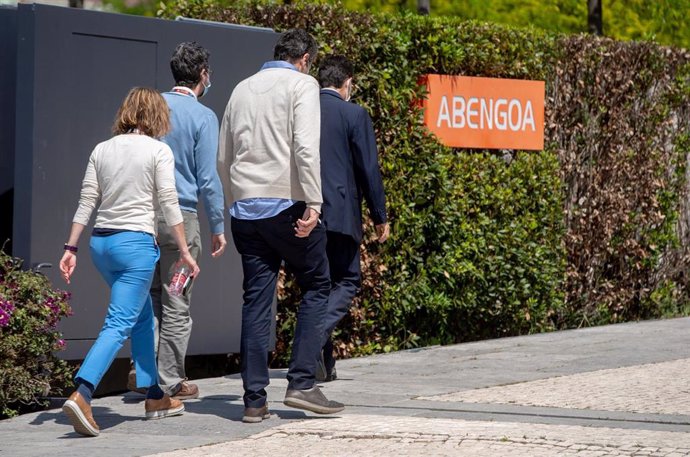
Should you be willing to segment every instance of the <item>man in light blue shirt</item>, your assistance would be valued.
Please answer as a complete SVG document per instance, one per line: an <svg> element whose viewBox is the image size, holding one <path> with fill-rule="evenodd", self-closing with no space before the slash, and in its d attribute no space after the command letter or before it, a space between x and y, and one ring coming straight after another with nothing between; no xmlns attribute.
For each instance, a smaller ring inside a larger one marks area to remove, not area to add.
<svg viewBox="0 0 690 457"><path fill-rule="evenodd" d="M222 187L216 168L219 126L218 119L213 111L198 101L211 87L208 51L195 42L186 42L178 45L174 52L170 64L176 86L170 91L162 94L170 109L171 130L162 140L172 149L175 159L175 177L180 206L183 216L186 237L191 255L198 261L202 250L197 210L199 198L203 201L212 233L212 257L219 257L226 247L224 232L224 200ZM158 236L161 253L160 259L153 281L151 291L157 326L157 337L159 382L162 388L173 397L181 400L197 398L199 394L197 385L187 382L184 363L192 326L190 310L191 289L181 296L170 296L163 285L168 283L179 254L171 234L163 219L159 217Z"/></svg>

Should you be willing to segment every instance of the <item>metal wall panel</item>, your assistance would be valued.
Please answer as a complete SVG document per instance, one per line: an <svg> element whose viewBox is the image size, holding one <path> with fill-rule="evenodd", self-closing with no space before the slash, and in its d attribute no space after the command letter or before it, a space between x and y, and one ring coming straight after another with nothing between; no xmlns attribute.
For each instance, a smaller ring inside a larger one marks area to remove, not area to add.
<svg viewBox="0 0 690 457"><path fill-rule="evenodd" d="M50 261L54 267L45 271L57 287L64 287L73 293L74 316L64 320L61 327L68 340L67 358L75 359L83 357L100 330L108 300L107 287L91 263L88 252L88 232L82 236L78 268L69 288L59 278L57 266L78 200L81 182L88 158L95 145L110 137L110 128L119 104L132 86L152 86L163 92L174 85L169 66L169 58L178 42L196 40L211 51L212 89L202 101L221 118L231 90L238 82L257 71L263 61L270 60L277 35L272 30L181 21L170 21L33 4L18 6L18 52L17 73L22 76L17 83L17 136L15 181L14 254L33 264ZM242 273L239 257L231 241L229 220L225 228L230 247L220 259L210 258L210 235L205 215L201 210L202 241L205 248L200 263L202 273L195 285L192 309L194 324L188 355L239 352L242 294Z"/></svg>
<svg viewBox="0 0 690 457"><path fill-rule="evenodd" d="M0 7L0 248L12 235L13 192L14 186L15 117L16 68L17 32L17 13L16 8ZM11 244L5 246L7 252L11 252Z"/></svg>

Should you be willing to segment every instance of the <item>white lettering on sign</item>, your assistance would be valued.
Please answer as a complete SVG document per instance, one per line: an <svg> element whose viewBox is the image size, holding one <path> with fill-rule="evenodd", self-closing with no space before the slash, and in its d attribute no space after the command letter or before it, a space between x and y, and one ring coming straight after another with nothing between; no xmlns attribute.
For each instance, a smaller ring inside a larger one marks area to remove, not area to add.
<svg viewBox="0 0 690 457"><path fill-rule="evenodd" d="M448 97L444 95L441 99L437 121L437 127L445 126L451 128L468 128L476 130L494 130L494 125L497 130L525 131L528 127L532 132L536 131L533 106L531 101L527 100L524 105L517 99L490 99L471 97L467 100L460 96L453 96L451 105L448 101Z"/></svg>
<svg viewBox="0 0 690 457"><path fill-rule="evenodd" d="M461 118L459 115L464 113L465 107L465 102L464 98L460 97L453 97L453 128L464 128L465 123L464 114Z"/></svg>

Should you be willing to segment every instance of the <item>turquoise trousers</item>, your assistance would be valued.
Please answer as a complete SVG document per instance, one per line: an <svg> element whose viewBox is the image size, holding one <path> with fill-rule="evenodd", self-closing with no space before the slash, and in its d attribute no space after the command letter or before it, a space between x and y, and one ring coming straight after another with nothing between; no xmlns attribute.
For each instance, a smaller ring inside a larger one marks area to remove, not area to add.
<svg viewBox="0 0 690 457"><path fill-rule="evenodd" d="M92 236L90 243L92 259L96 267L110 287L111 291L108 310L102 330L87 355L76 376L77 380L84 380L96 387L108 369L127 338L131 338L131 350L137 374L137 387L148 387L158 382L154 342L154 323L151 297L149 293L154 270L160 254L154 238L151 234L127 231L107 236Z"/></svg>

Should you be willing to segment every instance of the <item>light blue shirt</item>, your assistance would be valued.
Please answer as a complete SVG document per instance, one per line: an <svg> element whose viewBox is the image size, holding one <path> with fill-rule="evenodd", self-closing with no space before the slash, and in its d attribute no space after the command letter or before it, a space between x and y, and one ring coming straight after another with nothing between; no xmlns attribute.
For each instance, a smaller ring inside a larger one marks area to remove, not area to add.
<svg viewBox="0 0 690 457"><path fill-rule="evenodd" d="M212 234L224 234L224 199L221 182L217 172L216 163L219 129L217 117L212 110L198 102L193 92L186 88L174 88L180 92L173 91L162 94L170 109L171 131L160 140L171 146L175 160L175 181L181 209L196 213L199 197L203 200Z"/></svg>
<svg viewBox="0 0 690 457"><path fill-rule="evenodd" d="M249 198L236 201L229 210L230 215L238 219L251 220L258 220L273 217L295 204L295 200L278 198ZM262 66L261 70L273 68L284 68L298 71L296 67L288 62L284 61L269 61Z"/></svg>

